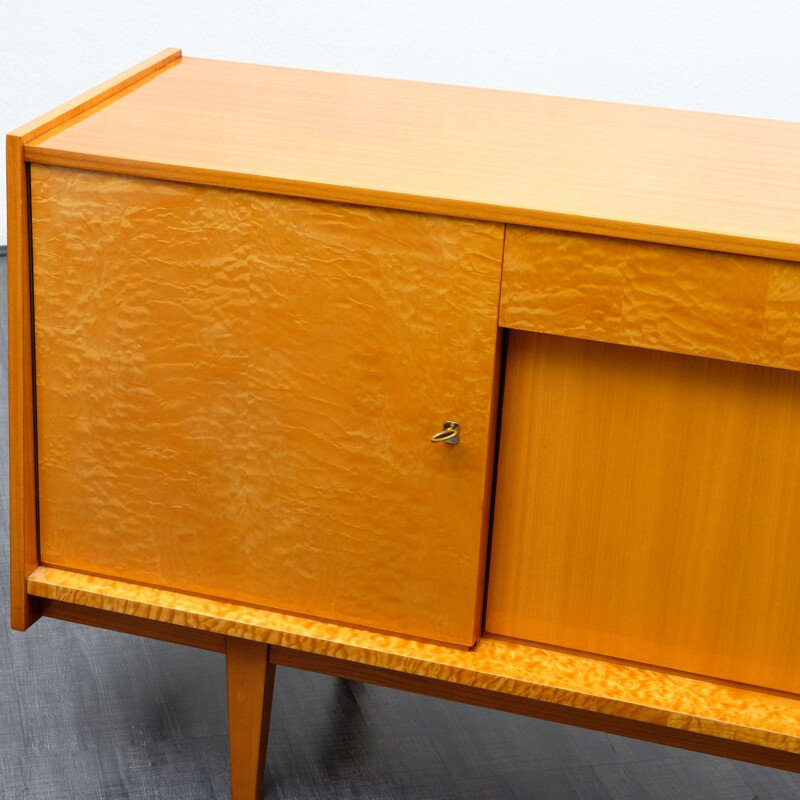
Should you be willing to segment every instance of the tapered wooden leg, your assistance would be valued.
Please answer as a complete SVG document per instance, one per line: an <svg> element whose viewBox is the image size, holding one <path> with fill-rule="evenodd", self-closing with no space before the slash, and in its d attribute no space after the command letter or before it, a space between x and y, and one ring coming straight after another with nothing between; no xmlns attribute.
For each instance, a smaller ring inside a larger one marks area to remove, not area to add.
<svg viewBox="0 0 800 800"><path fill-rule="evenodd" d="M229 740L232 800L261 800L275 672L275 666L268 661L269 647L265 644L237 638L229 637L227 641L226 652Z"/></svg>

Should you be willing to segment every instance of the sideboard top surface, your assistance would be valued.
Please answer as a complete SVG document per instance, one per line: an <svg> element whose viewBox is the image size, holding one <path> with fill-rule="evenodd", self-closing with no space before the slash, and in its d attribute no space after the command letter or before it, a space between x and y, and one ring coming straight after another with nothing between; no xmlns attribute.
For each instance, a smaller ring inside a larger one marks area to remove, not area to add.
<svg viewBox="0 0 800 800"><path fill-rule="evenodd" d="M26 144L25 155L29 161L494 220L796 260L800 260L800 124L658 108L190 58L179 59Z"/></svg>

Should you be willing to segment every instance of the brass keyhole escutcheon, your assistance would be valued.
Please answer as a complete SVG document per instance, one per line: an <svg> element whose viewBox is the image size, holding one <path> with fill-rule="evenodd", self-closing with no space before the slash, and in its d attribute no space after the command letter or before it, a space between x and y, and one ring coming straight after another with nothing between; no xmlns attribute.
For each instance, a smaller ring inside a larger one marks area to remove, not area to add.
<svg viewBox="0 0 800 800"><path fill-rule="evenodd" d="M433 435L430 442L437 443L441 442L453 445L457 444L459 440L460 430L459 424L453 421L445 421L443 424L442 430Z"/></svg>

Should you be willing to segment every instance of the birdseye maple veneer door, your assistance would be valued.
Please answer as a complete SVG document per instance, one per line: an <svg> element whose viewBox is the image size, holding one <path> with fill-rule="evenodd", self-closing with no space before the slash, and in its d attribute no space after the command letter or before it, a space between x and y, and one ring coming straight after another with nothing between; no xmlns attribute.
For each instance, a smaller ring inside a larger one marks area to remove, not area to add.
<svg viewBox="0 0 800 800"><path fill-rule="evenodd" d="M492 463L497 361L497 310L503 230L498 224L276 196L32 164L31 184L41 562L51 565L461 645L472 645L479 631ZM446 419L460 423L458 444L430 442Z"/></svg>

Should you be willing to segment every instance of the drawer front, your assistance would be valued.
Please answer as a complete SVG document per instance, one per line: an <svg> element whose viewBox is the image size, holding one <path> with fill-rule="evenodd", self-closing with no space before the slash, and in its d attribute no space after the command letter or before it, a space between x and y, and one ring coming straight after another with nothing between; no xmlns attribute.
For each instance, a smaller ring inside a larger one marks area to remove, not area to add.
<svg viewBox="0 0 800 800"><path fill-rule="evenodd" d="M41 559L53 565L446 642L472 644L479 624L493 453L498 296L503 233L499 225L33 165L32 182ZM447 419L461 424L461 440L456 446L429 442Z"/></svg>
<svg viewBox="0 0 800 800"><path fill-rule="evenodd" d="M800 650L800 464L800 373L513 330L509 336L486 624L487 632L798 693L800 689L797 655Z"/></svg>
<svg viewBox="0 0 800 800"><path fill-rule="evenodd" d="M790 369L800 369L800 264L791 262L517 226L507 226L499 323L506 327Z"/></svg>

